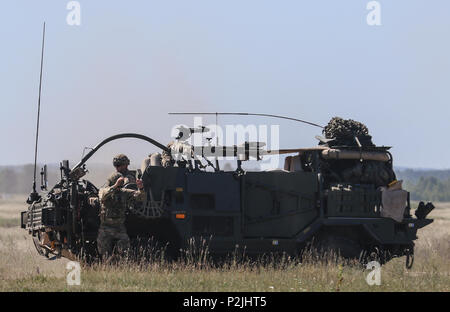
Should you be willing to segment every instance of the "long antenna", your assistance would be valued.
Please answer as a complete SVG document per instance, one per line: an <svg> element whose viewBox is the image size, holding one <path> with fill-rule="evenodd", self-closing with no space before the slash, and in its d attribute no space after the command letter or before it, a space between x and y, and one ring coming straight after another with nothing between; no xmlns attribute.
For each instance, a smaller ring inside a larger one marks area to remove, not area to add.
<svg viewBox="0 0 450 312"><path fill-rule="evenodd" d="M36 194L36 174L37 158L37 154L38 140L39 132L40 110L41 94L42 84L43 62L44 54L45 32L45 23L44 21L43 28L42 47L41 52L41 56L40 75L39 90L38 103L37 124L36 129L35 148L34 167L33 188L33 193Z"/></svg>
<svg viewBox="0 0 450 312"><path fill-rule="evenodd" d="M236 112L172 112L168 114L175 115L227 115L237 115L254 116L258 116L271 117L283 119L291 120L304 123L307 124L321 128L325 128L323 126L310 122L303 120L298 119L284 116L269 114L254 113Z"/></svg>

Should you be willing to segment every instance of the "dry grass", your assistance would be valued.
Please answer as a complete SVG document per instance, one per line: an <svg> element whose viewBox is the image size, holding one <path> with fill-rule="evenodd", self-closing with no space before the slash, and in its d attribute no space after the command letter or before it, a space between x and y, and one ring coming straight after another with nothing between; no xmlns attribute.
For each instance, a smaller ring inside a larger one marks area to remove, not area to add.
<svg viewBox="0 0 450 312"><path fill-rule="evenodd" d="M238 264L232 261L229 266L213 267L202 257L187 257L188 261L169 264L157 258L145 263L130 263L123 259L121 264L114 265L98 264L82 267L81 286L66 286L66 264L68 260L62 259L48 260L38 255L29 236L24 230L17 227L0 227L0 291L200 291L285 291L289 292L322 291L450 291L450 203L442 203L429 216L436 219L434 223L419 232L419 238L416 242L416 257L413 269L408 271L404 267L404 258L395 259L381 268L381 286L369 286L365 280L368 273L356 265L343 265L339 263L306 261L300 264L287 258L282 265L269 265L263 266L248 262ZM18 217L17 213L25 208L24 198L17 198L0 202L0 218L13 219Z"/></svg>
<svg viewBox="0 0 450 312"><path fill-rule="evenodd" d="M27 206L25 203L26 196L15 196L7 199L0 200L0 290L2 291L10 289L8 285L11 285L12 281L17 281L25 279L35 280L41 280L45 278L55 277L62 278L66 275L65 264L67 261L63 259L59 259L51 261L38 255L35 249L31 239L27 232L19 227L20 211L25 210ZM30 285L29 287L24 285L23 290L32 289L36 290L38 289Z"/></svg>

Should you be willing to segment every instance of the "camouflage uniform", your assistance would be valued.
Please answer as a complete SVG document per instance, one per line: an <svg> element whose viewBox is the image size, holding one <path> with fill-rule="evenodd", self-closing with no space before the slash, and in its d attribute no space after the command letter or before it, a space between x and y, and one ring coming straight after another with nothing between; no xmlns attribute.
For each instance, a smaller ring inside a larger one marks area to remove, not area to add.
<svg viewBox="0 0 450 312"><path fill-rule="evenodd" d="M175 163L174 159L173 158L169 152L163 151L161 157L161 163L163 167L172 167ZM173 147L171 146L175 143L172 141L166 146L170 149Z"/></svg>
<svg viewBox="0 0 450 312"><path fill-rule="evenodd" d="M123 177L125 178L124 185L128 183L136 183L136 179L132 172L128 170L125 173L115 172L107 180L105 187L101 188L99 192L99 197L101 205L101 212L100 216L101 224L98 232L97 243L98 251L102 256L111 255L114 247L114 242L117 241L116 245L119 251L125 251L129 246L129 239L125 225L127 207L134 201L143 200L145 197L145 192L142 190L133 190L121 188L116 189L112 187L116 182L118 178Z"/></svg>

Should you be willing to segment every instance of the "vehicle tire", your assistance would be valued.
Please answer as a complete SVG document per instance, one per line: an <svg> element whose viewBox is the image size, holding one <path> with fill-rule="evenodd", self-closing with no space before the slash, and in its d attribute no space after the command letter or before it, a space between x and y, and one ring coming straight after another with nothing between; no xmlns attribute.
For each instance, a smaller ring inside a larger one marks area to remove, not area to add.
<svg viewBox="0 0 450 312"><path fill-rule="evenodd" d="M331 255L337 258L338 256L346 260L350 260L359 259L362 249L358 242L350 238L330 234L320 238L319 244L319 249L323 255Z"/></svg>
<svg viewBox="0 0 450 312"><path fill-rule="evenodd" d="M373 261L379 262L381 266L382 265L386 263L386 251L382 249L377 246L372 246L372 247L364 249L361 253L359 259L360 263L365 267L369 263Z"/></svg>

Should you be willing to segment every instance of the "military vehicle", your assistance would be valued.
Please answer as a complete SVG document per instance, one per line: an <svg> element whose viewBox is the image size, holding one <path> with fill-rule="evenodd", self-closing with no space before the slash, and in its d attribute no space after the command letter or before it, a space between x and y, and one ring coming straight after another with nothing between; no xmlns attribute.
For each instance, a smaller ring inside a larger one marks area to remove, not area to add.
<svg viewBox="0 0 450 312"><path fill-rule="evenodd" d="M383 263L395 257L406 256L406 267L412 266L417 231L434 220L425 218L433 208L433 204L421 202L412 217L408 191L404 191L393 170L393 159L388 147L374 145L366 127L359 122L334 118L325 127L294 118L266 114L220 113L224 115L254 115L294 120L323 128L324 137L318 137L319 145L315 147L271 151L264 149L264 142L246 142L239 146L221 146L217 145L193 146L186 141L189 137L207 132L205 127L192 128L182 127L175 141L166 146L144 135L129 133L116 135L103 140L71 169L67 160L60 163L61 180L47 192L47 175L45 165L41 172L41 189L46 192L39 194L36 190L36 167L39 125L39 118L45 31L44 22L34 162L35 166L32 192L27 201L29 208L21 213L21 226L29 232L39 253L48 256L52 254L72 259L84 255L96 258L96 241L99 225L99 189L85 178L87 160L105 144L116 139L135 138L149 142L162 150L145 160L138 176L142 178L147 197L144 202L130 205L126 225L130 240L141 242L149 238L168 246L168 253L175 256L190 247L191 241L207 239L210 255L222 255L242 251L249 255L285 252L296 256L313 244L320 250L334 250L345 258L357 258L363 263L375 259ZM245 171L241 162L254 158L260 161L265 155L294 154L286 157L284 170ZM218 156L234 156L237 162L237 170L225 171L220 169ZM126 184L124 188L137 188L132 184Z"/></svg>
<svg viewBox="0 0 450 312"><path fill-rule="evenodd" d="M151 238L166 245L175 257L180 250L188 248L192 240L207 240L210 255L223 255L245 250L246 255L253 255L284 252L291 255L298 255L312 243L322 250L335 250L344 258L358 258L363 264L373 258L383 263L395 257L406 256L406 267L412 267L417 230L433 222L425 216L434 208L431 203L420 203L414 218L411 214L409 193L401 189L401 182L397 181L393 169L393 160L388 147L374 145L363 125L356 122L335 118L322 130L326 137L318 137L320 145L310 148L264 150L264 142L246 142L240 146L191 146L185 138L208 129L186 129L168 147L144 135L129 133L112 136L101 142L71 169L68 161L61 162L61 180L47 193L30 196L28 210L21 213L21 224L31 235L40 254L45 255L53 254L73 258L83 254L96 255L96 239L99 223L98 188L83 177L86 173L86 161L107 142L123 138L138 138L153 144L162 150L162 154L156 153L144 161L142 169L136 173L142 178L147 195L147 201L130 206L126 226L131 240ZM286 157L284 169L263 171L245 171L241 162L275 154L294 154ZM219 155L234 155L237 162L237 170L223 171L207 158ZM46 189L46 168L41 172L42 188ZM356 130L345 124L350 122L357 125ZM128 189L136 185L126 185Z"/></svg>

